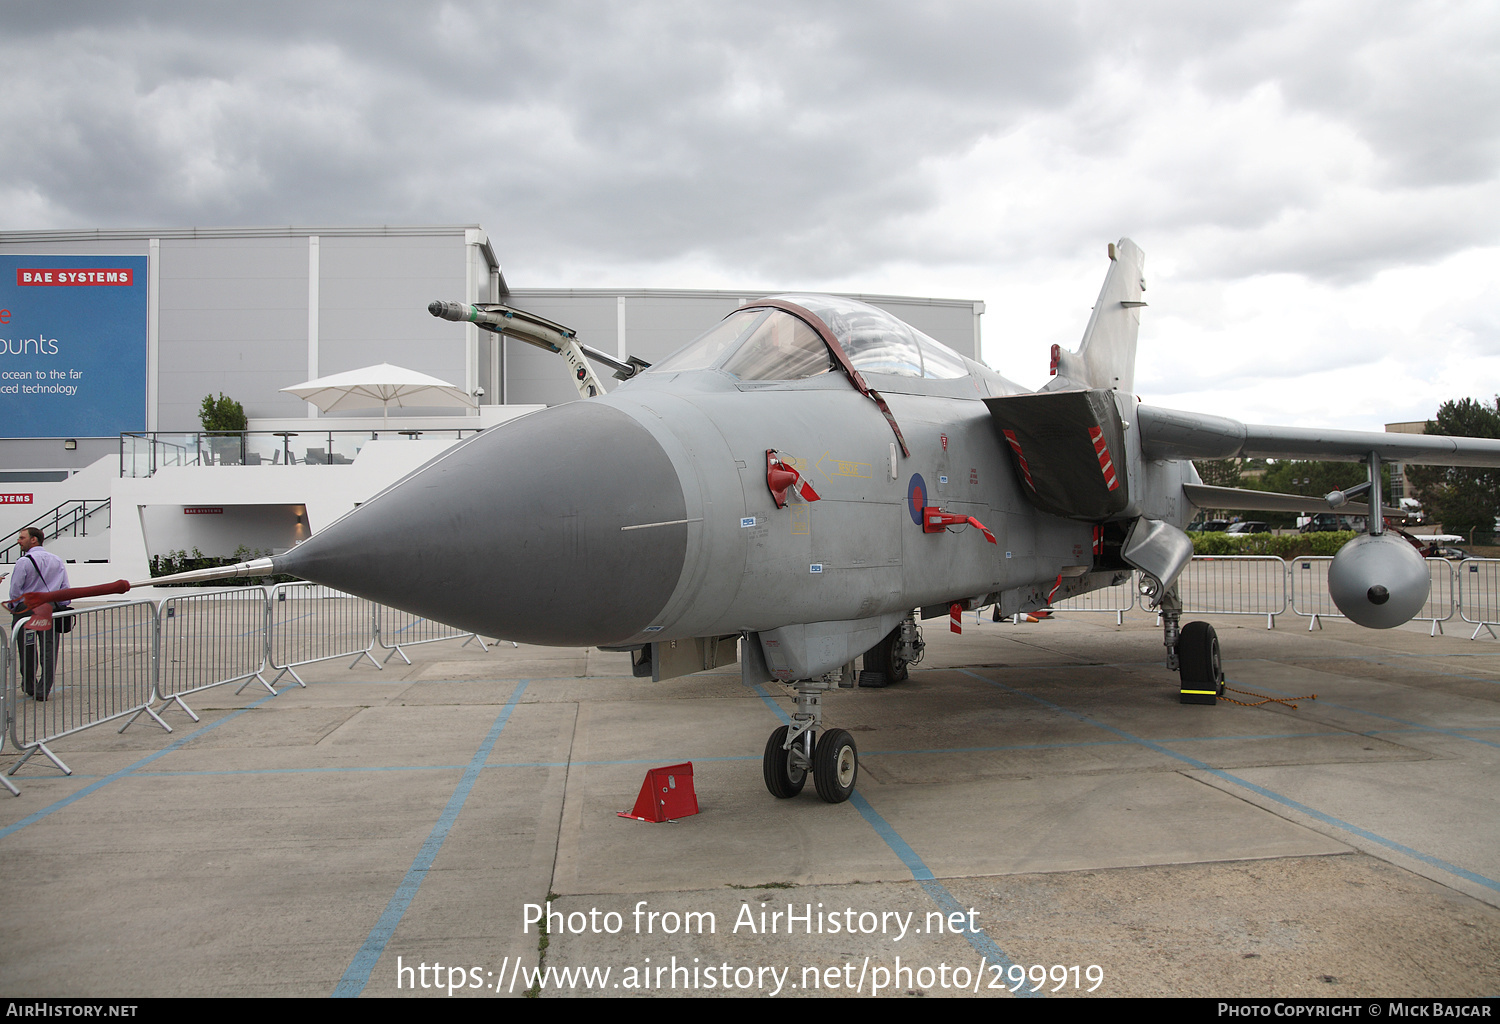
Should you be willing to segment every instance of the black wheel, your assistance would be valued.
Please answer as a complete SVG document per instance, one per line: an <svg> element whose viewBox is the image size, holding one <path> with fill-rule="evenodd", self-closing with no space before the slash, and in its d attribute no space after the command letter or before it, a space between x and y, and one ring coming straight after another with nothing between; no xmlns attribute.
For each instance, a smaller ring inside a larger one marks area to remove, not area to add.
<svg viewBox="0 0 1500 1024"><path fill-rule="evenodd" d="M863 655L863 670L860 680L860 686L868 688L879 688L903 681L909 677L908 662L897 654L900 630L899 626Z"/></svg>
<svg viewBox="0 0 1500 1024"><path fill-rule="evenodd" d="M820 797L828 803L839 803L848 800L854 790L858 772L857 751L853 737L846 731L839 729L825 731L815 747L813 771L815 786Z"/></svg>
<svg viewBox="0 0 1500 1024"><path fill-rule="evenodd" d="M794 750L783 749L790 727L782 725L772 733L767 743L763 758L763 773L766 787L773 796L783 799L794 797L802 791L807 777L806 769L793 764Z"/></svg>
<svg viewBox="0 0 1500 1024"><path fill-rule="evenodd" d="M1177 645L1182 702L1214 704L1224 689L1224 677L1219 642L1214 628L1206 622L1196 621L1182 627Z"/></svg>

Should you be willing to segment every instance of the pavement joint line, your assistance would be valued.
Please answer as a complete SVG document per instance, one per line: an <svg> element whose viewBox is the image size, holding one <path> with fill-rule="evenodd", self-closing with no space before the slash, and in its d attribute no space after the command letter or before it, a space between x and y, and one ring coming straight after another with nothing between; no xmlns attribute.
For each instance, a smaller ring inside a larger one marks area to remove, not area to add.
<svg viewBox="0 0 1500 1024"><path fill-rule="evenodd" d="M41 820L113 782L135 773L137 769L158 759L182 747L190 741L263 704L292 688L289 686L259 699L243 708L238 709L218 720L181 737L160 750L146 756L126 767L103 777L72 794L57 801L0 830L0 840L32 824Z"/></svg>
<svg viewBox="0 0 1500 1024"><path fill-rule="evenodd" d="M1451 729L1430 726L1359 708L1333 702L1319 697L1319 705L1399 723L1405 727L1402 731L1444 735L1500 749L1500 743L1466 735ZM1255 684L1258 688L1268 690L1272 694L1287 695L1287 691L1279 691L1261 684ZM1379 730L1383 732L1393 732L1398 730ZM1238 685L1252 685L1236 681ZM1370 735L1373 733L1365 733L1361 735Z"/></svg>
<svg viewBox="0 0 1500 1024"><path fill-rule="evenodd" d="M1288 663L1294 665L1302 661L1359 661L1391 667L1381 658L1388 657L1415 657L1431 658L1473 656L1460 654L1452 655L1389 654L1378 657L1354 655L1340 656L1321 656L1309 658L1299 658L1289 659ZM1500 677L1483 677L1451 672L1445 672L1429 668L1427 672L1433 675L1500 685ZM1264 661L1269 659L1241 659Z"/></svg>
<svg viewBox="0 0 1500 1024"><path fill-rule="evenodd" d="M899 834L869 803L857 789L851 795L849 801L867 823L911 872L913 877L945 914L962 913L962 907L949 890L938 881L922 859ZM961 932L968 943L988 961L1008 970L1014 963L983 930L965 927ZM790 726L792 720L760 683L751 687L783 723ZM1016 993L1026 997L1039 997L1041 992L1023 992Z"/></svg>
<svg viewBox="0 0 1500 1024"><path fill-rule="evenodd" d="M297 774L460 770L467 766L460 764L432 765L324 766L320 767L205 770L171 770L134 773L141 778L159 778ZM1068 743L999 745L949 748L911 748L861 751L860 757L959 754L1037 750L1070 749L1085 747L1138 745L1134 740L1119 739ZM664 760L691 761L698 763L732 763L758 760L760 755L733 755L713 756L671 755L652 758L615 759L562 762L496 762L483 764L482 770L497 769L628 766L659 763ZM1366 733L1351 733L1344 730L1310 733L1262 734L1164 738L1155 742L1167 744L1231 741L1322 738L1350 736L1375 736L1390 733L1431 731L1418 727L1407 729L1376 730ZM76 773L68 778L84 780L102 777Z"/></svg>
<svg viewBox="0 0 1500 1024"><path fill-rule="evenodd" d="M1155 742L1137 737L1120 729L1036 696L970 672L975 678L1005 691L1052 708L1072 717L1183 762L1197 769L1302 813L1318 821L1362 838L1489 889L1500 892L1500 882L1407 846L1304 804L1282 794L1191 757L1171 750Z"/></svg>
<svg viewBox="0 0 1500 1024"><path fill-rule="evenodd" d="M331 995L335 998L355 998L364 990L380 957L417 893L420 886L457 819L488 757L528 684L523 679L516 687L468 764L443 813L422 845L400 884Z"/></svg>

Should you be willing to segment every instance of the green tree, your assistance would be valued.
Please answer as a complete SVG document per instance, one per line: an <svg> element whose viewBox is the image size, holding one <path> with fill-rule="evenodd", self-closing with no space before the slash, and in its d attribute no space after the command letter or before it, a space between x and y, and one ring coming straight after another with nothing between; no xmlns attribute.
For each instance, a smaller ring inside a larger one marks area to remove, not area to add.
<svg viewBox="0 0 1500 1024"><path fill-rule="evenodd" d="M1241 487L1241 460L1237 458L1218 460L1194 460L1194 465L1203 483L1207 485L1226 487Z"/></svg>
<svg viewBox="0 0 1500 1024"><path fill-rule="evenodd" d="M1419 499L1431 517L1442 524L1444 530L1486 545L1493 542L1495 517L1500 511L1500 473L1492 469L1411 465L1407 474ZM1443 403L1435 420L1426 421L1425 433L1469 437L1500 438L1500 395L1491 404L1467 398Z"/></svg>
<svg viewBox="0 0 1500 1024"><path fill-rule="evenodd" d="M216 400L212 394L205 396L200 407L200 421L204 431L244 431L247 427L247 417L240 403L227 397L221 392Z"/></svg>

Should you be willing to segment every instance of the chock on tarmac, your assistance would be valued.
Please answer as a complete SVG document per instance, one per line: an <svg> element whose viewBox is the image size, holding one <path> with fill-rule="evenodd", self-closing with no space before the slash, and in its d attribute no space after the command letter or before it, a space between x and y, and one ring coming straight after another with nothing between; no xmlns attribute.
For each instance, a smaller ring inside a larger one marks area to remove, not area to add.
<svg viewBox="0 0 1500 1024"><path fill-rule="evenodd" d="M658 823L672 820L700 813L694 788L692 762L669 766L650 769L647 773L633 809L629 812L617 812L617 816Z"/></svg>

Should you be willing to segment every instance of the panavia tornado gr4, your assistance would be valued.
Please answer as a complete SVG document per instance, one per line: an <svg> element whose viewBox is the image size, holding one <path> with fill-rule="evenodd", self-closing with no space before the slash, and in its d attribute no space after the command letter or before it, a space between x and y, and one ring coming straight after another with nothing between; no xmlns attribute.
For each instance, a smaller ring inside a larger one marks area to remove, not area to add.
<svg viewBox="0 0 1500 1024"><path fill-rule="evenodd" d="M810 774L820 797L834 803L849 798L858 772L856 745L847 730L823 728L820 696L831 687L854 685L862 656L865 683L898 682L923 651L917 619L995 604L1005 616L1121 582L1137 571L1144 602L1161 611L1169 666L1180 672L1184 690L1212 698L1222 684L1218 641L1208 623L1179 624L1177 581L1193 550L1182 528L1197 507L1319 511L1304 497L1206 487L1189 460L1241 456L1358 461L1368 464L1368 483L1312 503L1366 512L1348 501L1363 491L1379 510L1380 460L1500 467L1500 441L1261 426L1145 405L1134 395L1134 362L1144 286L1142 251L1126 239L1110 247L1107 277L1077 352L1053 349L1053 377L1034 393L925 336L886 312L847 298L788 293L748 303L655 366L615 362L579 345L568 329L509 307L434 302L433 314L499 331L562 353L586 398L528 415L465 440L284 555L272 567L466 629L516 641L632 652L636 674L660 679L738 662L747 683L781 680L796 688L796 714L766 742L765 784L778 798L796 795ZM1379 512L1331 564L1330 589L1340 609L1357 624L1384 629L1408 620L1427 599L1428 571L1415 548L1383 530ZM624 382L606 394L588 358L614 365Z"/></svg>

